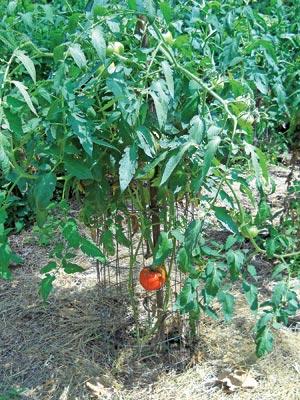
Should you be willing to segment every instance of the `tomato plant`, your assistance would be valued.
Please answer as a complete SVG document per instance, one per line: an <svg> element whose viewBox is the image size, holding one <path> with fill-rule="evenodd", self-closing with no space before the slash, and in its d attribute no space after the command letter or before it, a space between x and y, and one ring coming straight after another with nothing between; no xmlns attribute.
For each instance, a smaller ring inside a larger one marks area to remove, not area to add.
<svg viewBox="0 0 300 400"><path fill-rule="evenodd" d="M175 307L181 313L187 313L192 321L198 320L203 312L217 318L213 305L215 299L221 304L225 320L230 320L234 310L233 286L238 281L252 311L259 314L256 330L257 355L263 355L272 348L272 330L298 311L299 302L291 283L290 266L299 260L298 240L288 235L275 224L267 196L276 190L269 174L265 150L267 141L278 144L277 130L282 129L281 141L286 146L293 142L299 123L299 44L299 6L281 2L216 1L212 2L174 1L130 1L89 2L85 9L82 1L67 2L10 2L0 7L4 17L0 25L1 60L0 79L0 136L1 188L0 197L0 276L5 279L12 278L9 266L16 258L9 245L9 233L22 228L27 215L35 217L38 231L49 224L53 204L65 205L72 196L79 200L81 221L93 230L101 228L101 235L93 240L80 236L76 220L64 217L55 226L65 240L65 247L58 245L49 264L42 269L41 293L45 300L51 292L56 270L61 267L66 273L79 272L81 267L73 264L70 249L78 249L102 263L116 252L114 241L132 251L131 235L136 232L128 205L132 204L138 220L135 224L142 240L146 241L152 256L153 271L165 263L169 265L165 292L158 290L159 308L165 311L170 297L172 269L177 265L186 278ZM279 280L269 301L259 304L256 271L250 261L259 254L275 261L275 277ZM207 232L217 224L228 233L227 241L221 242L211 239ZM191 219L188 205L185 213L178 212L175 206L184 200L196 211ZM255 211L251 216L240 200L241 192ZM242 247L246 239L250 241L251 250ZM266 241L259 233L264 230L268 233ZM130 280L129 291L133 297L133 284ZM17 208L17 219L12 218Z"/></svg>

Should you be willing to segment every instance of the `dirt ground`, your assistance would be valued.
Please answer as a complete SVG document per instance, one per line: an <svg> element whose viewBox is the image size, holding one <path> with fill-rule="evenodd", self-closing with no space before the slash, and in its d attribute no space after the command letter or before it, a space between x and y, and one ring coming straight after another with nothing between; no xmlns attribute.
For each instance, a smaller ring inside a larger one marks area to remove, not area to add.
<svg viewBox="0 0 300 400"><path fill-rule="evenodd" d="M90 260L83 258L76 261L86 268L86 272L70 276L60 275L55 283L55 291L47 305L43 304L38 294L39 268L48 262L49 247L38 245L29 231L12 238L12 244L16 252L22 256L25 262L23 266L13 269L14 281L0 283L0 400L19 398L26 400L83 400L88 399L157 400L186 399L205 400L238 399L247 400L300 399L300 326L296 324L288 328L283 328L277 333L275 351L263 359L256 359L252 328L256 317L249 310L242 296L237 293L236 315L230 324L203 318L200 325L199 341L192 355L189 348L173 343L167 353L159 353L150 348L137 348L134 344L131 328L132 320L130 305L124 299L121 286L104 291L96 283L96 272ZM272 171L279 189L272 197L275 206L281 205L285 191L285 182L288 170L283 167ZM222 373L231 383L235 382L232 374L242 374L247 377L250 388L241 388L239 383L235 384L233 394L217 382ZM266 269L271 267L266 263L261 266Z"/></svg>

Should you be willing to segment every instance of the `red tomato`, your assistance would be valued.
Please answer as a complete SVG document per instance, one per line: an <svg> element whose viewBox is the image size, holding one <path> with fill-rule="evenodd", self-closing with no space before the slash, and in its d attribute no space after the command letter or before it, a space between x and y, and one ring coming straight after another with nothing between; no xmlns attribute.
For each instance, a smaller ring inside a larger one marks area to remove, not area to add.
<svg viewBox="0 0 300 400"><path fill-rule="evenodd" d="M153 291L161 289L165 284L166 280L166 274L167 276L166 270L164 266L160 266L153 270L147 267L143 267L143 268L140 273L139 279L142 286L146 291Z"/></svg>

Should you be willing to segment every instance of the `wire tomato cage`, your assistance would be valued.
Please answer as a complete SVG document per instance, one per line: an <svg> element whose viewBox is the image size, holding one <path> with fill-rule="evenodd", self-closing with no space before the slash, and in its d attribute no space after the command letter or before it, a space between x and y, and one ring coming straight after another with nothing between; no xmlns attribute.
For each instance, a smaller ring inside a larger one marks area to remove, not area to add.
<svg viewBox="0 0 300 400"><path fill-rule="evenodd" d="M139 276L141 269L152 265L153 259L150 247L145 237L145 231L150 232L151 228L150 214L151 210L146 207L141 216L141 211L136 209L131 201L126 210L117 210L109 215L103 216L96 229L95 238L102 251L107 256L107 262L102 264L97 260L96 266L98 285L100 293L109 297L113 294L130 304L130 310L128 333L131 339L129 343L143 354L153 348L162 349L172 357L172 351L183 354L186 363L190 337L188 318L182 315L175 309L176 299L184 283L184 275L177 266L175 251L164 261L167 272L171 263L172 267L165 286L161 290L164 301L163 309L157 309L157 291L147 291L139 284ZM179 201L175 202L174 207L176 224L165 223L162 229L176 230L183 233L186 226L196 218L196 208L187 195ZM160 213L168 214L168 210L164 208ZM146 222L145 226L140 226L141 221ZM180 245L177 239L175 249Z"/></svg>

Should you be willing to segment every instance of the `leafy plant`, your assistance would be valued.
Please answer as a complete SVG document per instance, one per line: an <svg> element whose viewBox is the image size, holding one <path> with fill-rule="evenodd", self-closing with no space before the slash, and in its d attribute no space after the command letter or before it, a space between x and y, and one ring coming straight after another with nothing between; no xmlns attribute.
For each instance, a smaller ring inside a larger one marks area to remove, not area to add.
<svg viewBox="0 0 300 400"><path fill-rule="evenodd" d="M257 354L261 356L271 349L273 340L271 331L296 311L299 305L291 286L290 273L294 260L299 259L298 242L275 225L267 195L275 190L263 150L267 142L278 143L277 131L281 129L280 146L291 143L298 122L299 91L297 87L299 68L299 6L285 2L214 1L210 2L178 1L90 1L85 9L82 1L65 2L10 2L0 7L4 17L0 25L0 41L4 44L0 74L0 156L2 184L0 218L0 276L10 278L9 266L14 256L9 246L8 214L16 199L25 202L26 213L34 214L43 242L56 230L63 235L67 246L56 245L52 261L41 270L45 274L40 290L44 300L50 295L57 268L69 273L80 272L81 267L71 262L73 249L78 249L102 262L115 253L114 240L130 249L131 255L129 295L133 297L132 272L134 253L126 229L134 235L136 226L152 253L154 266L169 262L169 278L175 262L187 278L176 302L176 309L189 315L192 327L204 312L216 319L215 302L220 302L226 322L232 317L234 309L233 283L239 281L251 310L259 315L256 331ZM260 304L255 269L250 262L257 253L281 263L281 279L269 302ZM54 201L68 201L72 194L79 201L81 220L92 229L102 229L97 245L79 234L76 221L72 219L55 220L51 214ZM191 223L188 214L177 215L174 204L186 200L200 211ZM229 233L225 244L213 241L208 232L217 224ZM168 281L164 298L159 291L158 309L167 310L171 285ZM241 192L255 210L255 216L246 210L239 199ZM128 203L133 205L139 220L133 225ZM251 250L243 250L246 241L252 244ZM265 230L268 236L266 241L262 234ZM258 196L252 194L255 186Z"/></svg>
<svg viewBox="0 0 300 400"><path fill-rule="evenodd" d="M24 391L24 389L18 389L12 388L1 394L0 392L0 400L12 400L21 398L22 394Z"/></svg>

